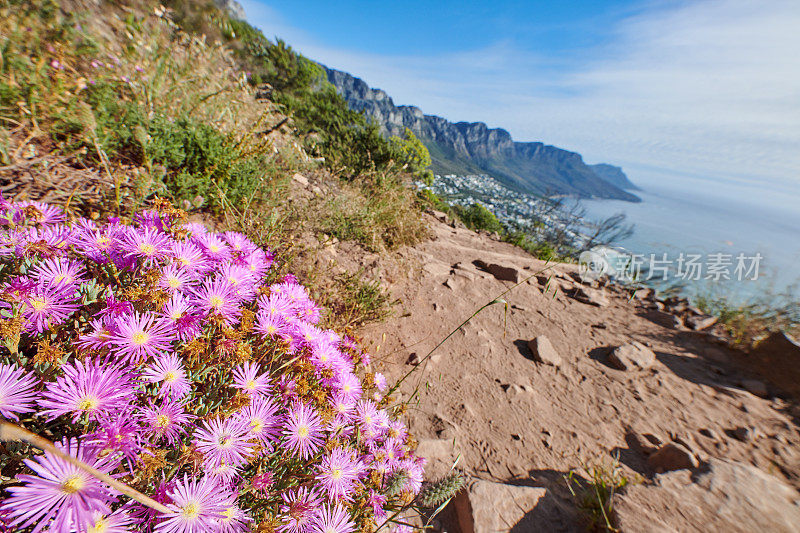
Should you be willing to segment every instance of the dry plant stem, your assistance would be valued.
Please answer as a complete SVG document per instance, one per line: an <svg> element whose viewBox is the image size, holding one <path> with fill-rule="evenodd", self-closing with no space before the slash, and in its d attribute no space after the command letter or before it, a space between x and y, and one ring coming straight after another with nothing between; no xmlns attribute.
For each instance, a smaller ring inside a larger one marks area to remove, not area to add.
<svg viewBox="0 0 800 533"><path fill-rule="evenodd" d="M94 468L74 457L56 448L50 441L14 424L7 422L0 422L0 441L11 441L24 442L50 453L92 475L132 499L161 513L167 514L172 512L166 506L139 492L125 484Z"/></svg>
<svg viewBox="0 0 800 533"><path fill-rule="evenodd" d="M489 302L485 304L481 307L455 328L425 355L419 362L419 363L410 370L397 381L387 393L386 396L389 396L395 392L405 380L430 359L433 353L461 328L471 321L472 319L485 309L495 304L501 303L507 306L507 302L502 298L514 289L536 276L543 273L552 268L552 266L546 266L546 267L534 273L507 289ZM418 383L408 401L410 402L419 392L419 385Z"/></svg>

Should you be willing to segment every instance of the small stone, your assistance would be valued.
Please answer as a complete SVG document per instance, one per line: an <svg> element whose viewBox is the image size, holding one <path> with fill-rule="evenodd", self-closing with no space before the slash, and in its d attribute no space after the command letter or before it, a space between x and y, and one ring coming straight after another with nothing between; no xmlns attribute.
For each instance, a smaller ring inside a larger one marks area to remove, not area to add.
<svg viewBox="0 0 800 533"><path fill-rule="evenodd" d="M623 370L647 369L653 365L656 359L655 353L642 343L635 341L630 342L614 348L609 356L609 362L616 368Z"/></svg>
<svg viewBox="0 0 800 533"><path fill-rule="evenodd" d="M601 307L607 306L610 303L601 290L593 289L588 287L578 286L573 297L579 301L586 304Z"/></svg>
<svg viewBox="0 0 800 533"><path fill-rule="evenodd" d="M414 352L409 355L407 359L406 364L413 365L411 366L416 366L418 365L420 361L418 355Z"/></svg>
<svg viewBox="0 0 800 533"><path fill-rule="evenodd" d="M692 315L687 318L685 322L687 326L694 330L698 331L706 329L712 326L717 323L718 317L711 315Z"/></svg>
<svg viewBox="0 0 800 533"><path fill-rule="evenodd" d="M685 447L676 443L667 443L659 448L648 457L647 462L658 473L681 469L696 468L699 464L696 457Z"/></svg>
<svg viewBox="0 0 800 533"><path fill-rule="evenodd" d="M536 361L552 366L559 367L562 365L562 359L553 347L548 338L542 335L535 338L529 341L528 345Z"/></svg>
<svg viewBox="0 0 800 533"><path fill-rule="evenodd" d="M305 187L309 187L309 182L307 178L301 174L299 173L295 173L292 177L292 179L301 185Z"/></svg>
<svg viewBox="0 0 800 533"><path fill-rule="evenodd" d="M522 272L519 268L511 266L505 266L497 264L487 264L486 270L499 280L503 281L507 281L515 283L519 283L523 278Z"/></svg>
<svg viewBox="0 0 800 533"><path fill-rule="evenodd" d="M758 380L748 379L746 380L742 380L741 384L744 389L753 394L762 398L766 398L769 394L767 387L765 383Z"/></svg>

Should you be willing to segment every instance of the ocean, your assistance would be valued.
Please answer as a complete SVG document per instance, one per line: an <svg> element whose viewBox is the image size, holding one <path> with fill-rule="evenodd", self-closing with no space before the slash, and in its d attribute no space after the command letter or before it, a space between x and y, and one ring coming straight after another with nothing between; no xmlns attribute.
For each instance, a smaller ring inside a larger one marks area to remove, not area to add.
<svg viewBox="0 0 800 533"><path fill-rule="evenodd" d="M607 200L582 200L590 219L600 219L622 212L635 227L633 235L612 244L640 256L646 265L650 265L652 253L658 268L652 282L656 286L680 285L683 293L692 296L700 294L725 296L740 304L794 290L800 281L800 199L769 207L713 195L648 186L644 191L632 191L643 199L642 203ZM692 255L702 267L700 276L686 268L686 261ZM663 282L665 266L671 267L672 271ZM737 272L740 255L742 266ZM678 273L678 266L685 267Z"/></svg>

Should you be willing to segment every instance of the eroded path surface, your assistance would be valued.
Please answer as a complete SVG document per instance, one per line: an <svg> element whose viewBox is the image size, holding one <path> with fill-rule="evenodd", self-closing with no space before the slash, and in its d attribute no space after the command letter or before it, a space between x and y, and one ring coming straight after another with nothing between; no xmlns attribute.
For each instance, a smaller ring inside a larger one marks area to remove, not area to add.
<svg viewBox="0 0 800 533"><path fill-rule="evenodd" d="M562 530L579 529L579 520L562 475L583 465L610 464L612 455L617 453L625 475L644 479L631 498L652 503L667 499L665 484L673 474L654 475L661 471L702 472L714 458L754 467L780 486L791 486L783 514L795 512L796 488L800 486L800 434L786 402L741 370L743 355L716 344L707 335L652 319L652 304L607 286L590 295L602 305L580 302L580 285L570 275L574 266L546 264L507 244L433 220L434 239L400 253L398 264L406 275L382 275L399 304L397 314L386 323L372 325L364 333L391 384L476 310L513 285L474 265L475 260L515 268L523 277L542 272L505 296L509 306L491 305L453 336L401 387L406 398L417 385L420 389L420 403L410 410L410 424L430 462L429 473L433 478L446 472L460 453L459 468L476 479L548 489L543 512L528 512L522 522L511 516L508 529L523 531L535 521ZM652 364L620 371L609 359L611 349L636 340L656 354ZM544 334L560 360L557 365L536 362L528 342ZM664 517L663 531L700 531L702 523L678 511L675 517ZM727 478L731 494L738 490L736 483L752 483L745 470ZM643 504L630 501L621 506L621 513L636 514ZM773 530L788 530L785 524L763 522ZM719 525L739 530L735 517ZM628 518L628 531L644 528ZM704 505L711 510L716 502L712 498Z"/></svg>

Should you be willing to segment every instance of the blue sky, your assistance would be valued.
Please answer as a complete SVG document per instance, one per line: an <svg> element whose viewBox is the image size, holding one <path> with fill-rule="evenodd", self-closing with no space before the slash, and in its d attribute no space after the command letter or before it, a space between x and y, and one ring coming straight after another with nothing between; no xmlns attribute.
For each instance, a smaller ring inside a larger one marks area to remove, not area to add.
<svg viewBox="0 0 800 533"><path fill-rule="evenodd" d="M277 35L313 59L360 77L372 86L385 89L397 104L417 105L425 112L453 120L480 121L509 130L516 140L544 142L580 152L588 162L607 162L620 165L641 185L668 183L765 203L782 202L800 192L800 3L796 0L609 1L351 2L244 0L248 19L269 37Z"/></svg>

